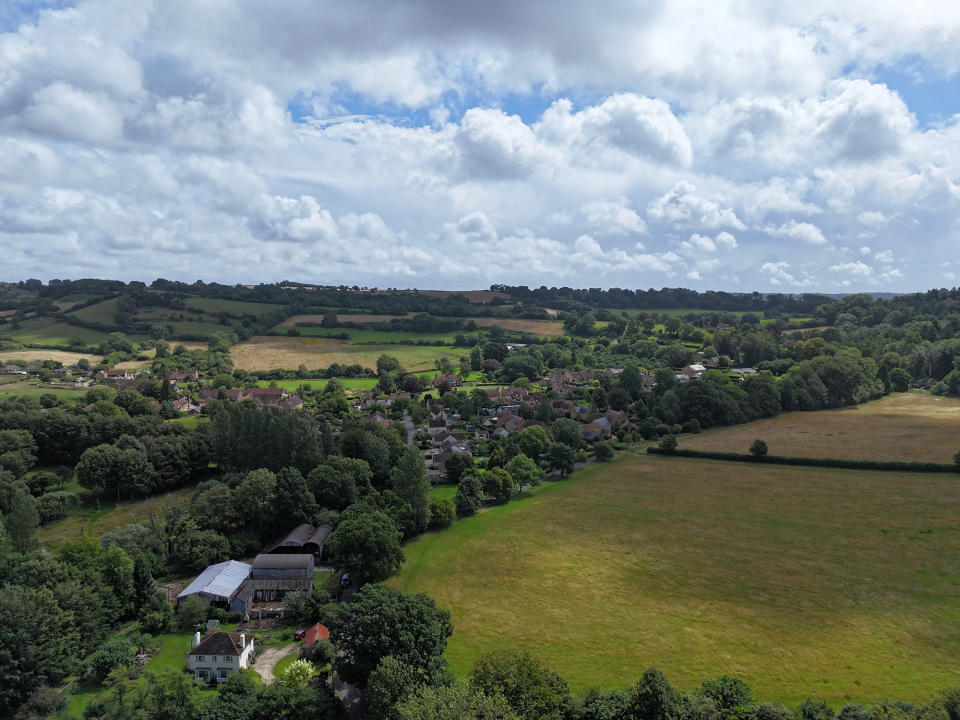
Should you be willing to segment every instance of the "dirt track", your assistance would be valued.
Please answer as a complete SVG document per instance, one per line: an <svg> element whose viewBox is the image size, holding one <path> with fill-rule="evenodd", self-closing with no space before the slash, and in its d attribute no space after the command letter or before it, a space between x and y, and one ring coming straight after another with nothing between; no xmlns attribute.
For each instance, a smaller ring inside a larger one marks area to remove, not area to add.
<svg viewBox="0 0 960 720"><path fill-rule="evenodd" d="M293 643L282 648L269 648L262 652L254 661L253 668L261 677L265 684L271 684L275 679L273 672L274 666L283 658L298 648L298 643Z"/></svg>

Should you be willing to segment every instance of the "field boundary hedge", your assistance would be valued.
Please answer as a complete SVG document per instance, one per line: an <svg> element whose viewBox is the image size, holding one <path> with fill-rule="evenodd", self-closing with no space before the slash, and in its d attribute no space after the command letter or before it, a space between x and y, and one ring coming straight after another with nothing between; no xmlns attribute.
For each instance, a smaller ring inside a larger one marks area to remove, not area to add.
<svg viewBox="0 0 960 720"><path fill-rule="evenodd" d="M879 470L888 471L938 473L960 473L960 465L922 462L882 461L829 458L814 458L771 455L756 456L751 454L742 453L680 449L669 451L653 446L646 449L648 454L763 464L840 468L845 469Z"/></svg>

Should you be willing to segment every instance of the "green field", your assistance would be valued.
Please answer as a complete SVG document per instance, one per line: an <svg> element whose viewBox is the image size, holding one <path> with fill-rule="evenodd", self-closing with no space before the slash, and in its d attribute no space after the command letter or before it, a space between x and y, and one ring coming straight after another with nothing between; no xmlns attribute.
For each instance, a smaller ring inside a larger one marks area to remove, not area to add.
<svg viewBox="0 0 960 720"><path fill-rule="evenodd" d="M279 387L286 389L289 392L294 392L302 385L308 385L313 390L323 389L330 380L324 379L311 378L300 380L282 380L272 381L262 380L257 382L255 386L262 387L269 387L272 383ZM377 378L336 378L345 389L369 390L377 386L378 381Z"/></svg>
<svg viewBox="0 0 960 720"><path fill-rule="evenodd" d="M110 338L110 333L71 325L67 323L50 318L37 318L23 321L20 328L16 330L4 328L4 332L18 342L25 345L69 346L71 339L78 338L86 345L98 345ZM127 335L129 339L135 343L143 338L135 335Z"/></svg>
<svg viewBox="0 0 960 720"><path fill-rule="evenodd" d="M24 396L34 398L38 398L45 394L51 394L61 400L67 400L82 397L86 394L87 390L83 389L71 389L52 388L29 382L17 382L0 384L0 396L13 396L17 397Z"/></svg>
<svg viewBox="0 0 960 720"><path fill-rule="evenodd" d="M577 688L623 686L635 682L644 669L655 664L683 689L695 687L702 677L728 673L748 681L757 697L795 705L810 695L840 706L846 701L927 700L934 692L960 684L960 524L960 485L955 478L934 475L757 466L698 460L629 455L580 472L567 481L553 483L406 545L406 567L389 583L408 592L426 592L451 613L455 630L446 654L455 672L465 674L478 654L503 646L530 648Z"/></svg>
<svg viewBox="0 0 960 720"><path fill-rule="evenodd" d="M345 334L352 343L374 344L430 342L442 342L449 345L453 343L456 333L419 333L403 331L388 331L346 328L300 327L296 329L301 337L311 337L340 339ZM286 336L290 328L283 326L274 327L273 332ZM477 333L464 332L463 335L476 338ZM465 348L468 353L470 348Z"/></svg>
<svg viewBox="0 0 960 720"><path fill-rule="evenodd" d="M214 313L224 311L236 315L251 315L258 316L271 311L284 308L283 305L274 304L211 298L185 298L185 307L194 307L207 313Z"/></svg>
<svg viewBox="0 0 960 720"><path fill-rule="evenodd" d="M92 322L107 325L113 325L116 308L119 298L112 298L71 312L70 314L86 322Z"/></svg>

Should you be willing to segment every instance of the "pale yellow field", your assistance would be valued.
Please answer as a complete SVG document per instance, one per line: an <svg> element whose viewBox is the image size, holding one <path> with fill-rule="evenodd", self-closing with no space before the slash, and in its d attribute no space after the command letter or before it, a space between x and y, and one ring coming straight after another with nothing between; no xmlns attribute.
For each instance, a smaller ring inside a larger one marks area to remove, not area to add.
<svg viewBox="0 0 960 720"><path fill-rule="evenodd" d="M563 335L563 323L557 321L537 320L517 318L504 319L500 318L473 318L478 327L486 327L497 325L504 329L544 337L559 337Z"/></svg>
<svg viewBox="0 0 960 720"><path fill-rule="evenodd" d="M26 349L0 352L0 365L4 365L17 360L32 362L47 360L59 361L65 365L71 365L85 357L91 364L99 363L103 356L87 353L77 353L59 350L37 349Z"/></svg>
<svg viewBox="0 0 960 720"><path fill-rule="evenodd" d="M333 363L346 364L359 364L364 367L374 369L379 355L386 354L396 357L408 371L427 370L436 367L436 359L445 356L455 362L464 352L463 348L390 344L356 344L323 338L255 336L232 348L231 355L235 368L245 370L296 369L301 363L309 369L327 368Z"/></svg>
<svg viewBox="0 0 960 720"><path fill-rule="evenodd" d="M680 448L729 452L746 452L755 438L767 442L770 454L800 457L829 457L834 458L952 463L954 452L960 451L960 399L942 397L919 391L906 393L894 393L881 399L850 408L812 412L795 412L742 425L711 430L698 435L683 435L680 439Z"/></svg>

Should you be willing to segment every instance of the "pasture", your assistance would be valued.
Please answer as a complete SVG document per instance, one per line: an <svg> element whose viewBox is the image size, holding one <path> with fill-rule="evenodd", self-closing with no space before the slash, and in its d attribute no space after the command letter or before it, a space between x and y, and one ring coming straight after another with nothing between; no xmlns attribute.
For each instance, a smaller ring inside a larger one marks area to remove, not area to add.
<svg viewBox="0 0 960 720"><path fill-rule="evenodd" d="M351 313L342 313L332 310L340 322L351 322L359 324L380 323L389 323L392 319L413 317L413 313L407 313L401 316L377 314ZM294 315L282 322L278 327L292 327L299 323L315 323L319 325L324 320L324 315L320 314L307 314L305 315Z"/></svg>
<svg viewBox="0 0 960 720"><path fill-rule="evenodd" d="M748 681L757 697L794 705L810 695L838 706L847 701L872 701L890 698L919 701L960 682L960 525L960 486L952 476L757 466L691 459L627 455L538 488L405 546L406 566L388 583L407 592L425 592L451 612L454 630L446 655L457 674L467 673L478 654L500 647L528 647L578 689L632 685L647 666L658 666L682 689L694 688L703 677L728 673Z"/></svg>
<svg viewBox="0 0 960 720"><path fill-rule="evenodd" d="M215 313L224 311L234 315L249 315L258 316L271 311L283 308L285 306L277 304L243 301L214 298L198 298L190 297L185 299L184 303L186 307L196 308L206 313Z"/></svg>
<svg viewBox="0 0 960 720"><path fill-rule="evenodd" d="M497 325L506 330L520 333L524 333L540 337L561 337L564 331L562 322L555 321L515 318L471 318L476 322L477 326L482 328Z"/></svg>
<svg viewBox="0 0 960 720"><path fill-rule="evenodd" d="M109 339L111 333L76 326L51 318L34 318L23 321L20 328L16 330L4 328L4 334L8 335L18 342L25 345L70 346L72 340L77 339L83 345L97 345ZM142 338L134 335L127 335L129 339L135 343Z"/></svg>
<svg viewBox="0 0 960 720"><path fill-rule="evenodd" d="M279 369L295 369L302 364L311 369L328 368L332 363L357 364L375 370L377 357L385 353L397 358L408 371L427 370L435 367L437 358L446 356L455 364L467 351L463 348L390 344L356 344L319 338L260 336L255 336L231 348L231 356L235 368L249 371Z"/></svg>
<svg viewBox="0 0 960 720"><path fill-rule="evenodd" d="M87 391L83 389L48 387L34 381L8 382L0 381L0 396L15 397L29 397L38 399L45 394L54 395L59 401L64 401L85 396ZM5 378L10 376L1 376Z"/></svg>
<svg viewBox="0 0 960 720"><path fill-rule="evenodd" d="M767 443L770 454L803 457L906 461L953 462L953 454L960 449L960 400L917 391L906 393L894 393L874 401L847 408L814 412L794 412L742 425L715 429L696 435L680 436L680 447L699 450L746 452L754 439L762 439Z"/></svg>

